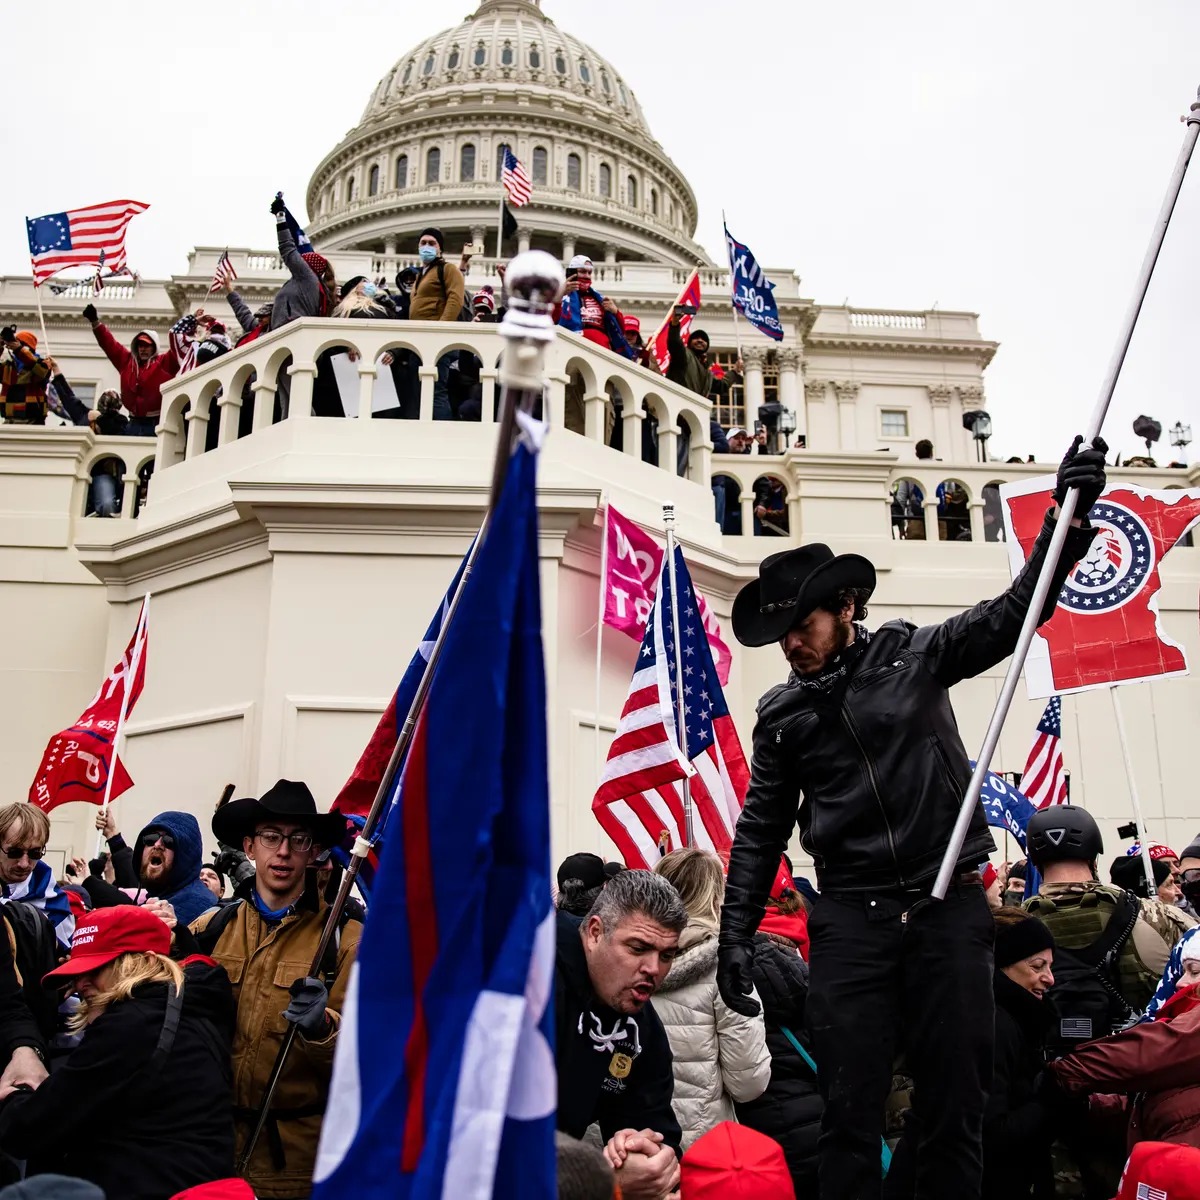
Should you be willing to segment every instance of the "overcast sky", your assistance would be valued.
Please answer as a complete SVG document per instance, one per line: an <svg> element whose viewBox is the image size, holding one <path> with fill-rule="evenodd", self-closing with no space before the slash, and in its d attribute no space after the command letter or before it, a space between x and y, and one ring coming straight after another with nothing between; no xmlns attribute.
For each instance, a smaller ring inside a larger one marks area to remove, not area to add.
<svg viewBox="0 0 1200 1200"><path fill-rule="evenodd" d="M653 132L692 183L701 206L698 240L719 260L722 210L762 263L798 270L803 294L828 304L977 310L983 334L1002 345L985 378L995 454L1057 455L1093 407L1183 135L1180 121L1200 83L1200 4L1195 0L1037 0L859 0L855 3L604 0L599 4L543 0L547 15L615 63L639 96ZM212 0L198 11L145 0L49 0L48 7L22 6L6 14L6 57L0 87L10 127L0 202L0 274L28 269L23 218L123 196L153 204L130 228L130 262L146 277L182 271L193 244L272 246L269 200L279 188L300 208L312 169L358 119L378 79L417 41L467 16L471 0L341 0ZM1140 450L1129 424L1140 413L1200 428L1200 155L1185 187L1105 431L1114 448ZM1175 455L1165 436L1155 454L1162 463Z"/></svg>

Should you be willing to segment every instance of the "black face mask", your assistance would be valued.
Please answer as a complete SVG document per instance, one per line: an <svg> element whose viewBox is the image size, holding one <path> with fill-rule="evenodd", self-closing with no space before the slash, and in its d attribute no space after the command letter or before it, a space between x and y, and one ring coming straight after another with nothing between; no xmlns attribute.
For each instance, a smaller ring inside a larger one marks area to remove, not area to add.
<svg viewBox="0 0 1200 1200"><path fill-rule="evenodd" d="M1187 882L1181 881L1181 889L1186 900L1196 910L1200 911L1200 878Z"/></svg>

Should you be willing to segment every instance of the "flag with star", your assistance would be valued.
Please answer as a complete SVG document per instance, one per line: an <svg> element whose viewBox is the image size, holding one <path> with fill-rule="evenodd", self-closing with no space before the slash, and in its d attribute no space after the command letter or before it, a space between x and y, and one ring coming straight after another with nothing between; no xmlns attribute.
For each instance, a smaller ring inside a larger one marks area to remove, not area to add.
<svg viewBox="0 0 1200 1200"><path fill-rule="evenodd" d="M664 553L655 596L623 711L592 806L598 820L631 868L648 868L659 858L659 839L665 831L671 849L686 846L685 787L693 805L694 846L726 856L750 779L747 763L717 675L693 585L681 550L674 548L677 604L671 590L670 559ZM677 719L678 687L683 687L683 737ZM679 622L680 665L675 662L675 617Z"/></svg>
<svg viewBox="0 0 1200 1200"><path fill-rule="evenodd" d="M1098 531L1088 551L1067 576L1051 619L1039 628L1026 663L1026 680L1031 698L1042 698L1189 672L1184 648L1163 628L1157 602L1160 561L1200 519L1200 489L1150 490L1122 482L1108 487L1091 510L1088 520ZM1000 491L1012 573L1022 568L1042 525L1054 485L1052 476L1005 485Z"/></svg>
<svg viewBox="0 0 1200 1200"><path fill-rule="evenodd" d="M121 274L126 268L125 234L130 219L148 209L148 204L130 200L117 201L25 219L35 287L61 270L74 266L96 267L98 279L101 267L108 267L108 274Z"/></svg>
<svg viewBox="0 0 1200 1200"><path fill-rule="evenodd" d="M1061 727L1062 721L1061 698L1056 695L1051 697L1039 722L1022 777L1021 788L1028 800L1039 809L1068 802L1068 787L1061 747Z"/></svg>

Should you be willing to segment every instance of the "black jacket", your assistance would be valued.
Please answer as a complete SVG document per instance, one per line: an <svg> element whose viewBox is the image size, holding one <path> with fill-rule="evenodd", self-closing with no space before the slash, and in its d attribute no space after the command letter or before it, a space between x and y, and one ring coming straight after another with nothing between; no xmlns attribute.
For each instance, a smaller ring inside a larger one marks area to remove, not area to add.
<svg viewBox="0 0 1200 1200"><path fill-rule="evenodd" d="M555 989L556 1041L555 1047L558 1083L557 1129L579 1140L592 1122L598 1122L605 1141L622 1129L651 1129L663 1134L664 1141L678 1151L682 1134L671 1106L673 1090L672 1056L667 1036L658 1017L649 1004L637 1014L625 1017L599 1002L591 987L577 919L560 912L557 919L557 947Z"/></svg>
<svg viewBox="0 0 1200 1200"><path fill-rule="evenodd" d="M798 815L802 846L812 855L822 892L880 891L926 887L936 874L971 774L949 696L949 688L1002 662L1013 651L1055 523L1048 515L1026 565L1006 592L938 624L919 628L901 619L885 623L856 657L849 681L829 698L790 679L762 697L754 732L751 780L731 853L722 923L723 936L745 941L751 936ZM1048 620L1066 575L1091 544L1094 529L1071 529L1041 619ZM995 850L981 804L972 818L959 866L972 871Z"/></svg>
<svg viewBox="0 0 1200 1200"><path fill-rule="evenodd" d="M783 1148L797 1197L817 1195L817 1145L823 1108L815 1075L781 1029L787 1027L802 1043L808 982L808 967L794 947L788 948L761 932L754 937L752 979L763 1006L767 1042L772 1061L771 1081L766 1091L752 1102L735 1104L739 1122L775 1139Z"/></svg>
<svg viewBox="0 0 1200 1200"><path fill-rule="evenodd" d="M30 1173L56 1173L86 1179L121 1200L165 1200L185 1188L234 1175L231 1055L234 1015L231 985L223 969L203 961L186 966L180 1020L169 1051L155 1059L168 1009L166 985L152 984L138 988L130 999L115 1002L87 1028L79 1045L34 1093L14 1093L0 1108L0 1150L29 1161Z"/></svg>
<svg viewBox="0 0 1200 1200"><path fill-rule="evenodd" d="M1054 1196L1050 1149L1059 1124L1038 1095L1038 1081L1045 1065L1044 1042L1054 1014L1048 1001L1041 1001L997 970L994 976L994 994L996 1000L994 1074L984 1118L983 1141L984 1167L983 1200L1020 1200L1032 1196L1040 1200Z"/></svg>

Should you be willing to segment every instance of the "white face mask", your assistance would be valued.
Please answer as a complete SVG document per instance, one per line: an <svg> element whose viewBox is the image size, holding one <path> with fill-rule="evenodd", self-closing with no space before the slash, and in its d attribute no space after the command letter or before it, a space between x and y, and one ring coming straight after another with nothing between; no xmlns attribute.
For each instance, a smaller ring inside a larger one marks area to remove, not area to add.
<svg viewBox="0 0 1200 1200"><path fill-rule="evenodd" d="M424 263L432 263L438 256L439 252L437 246L421 245L418 250L419 256Z"/></svg>

